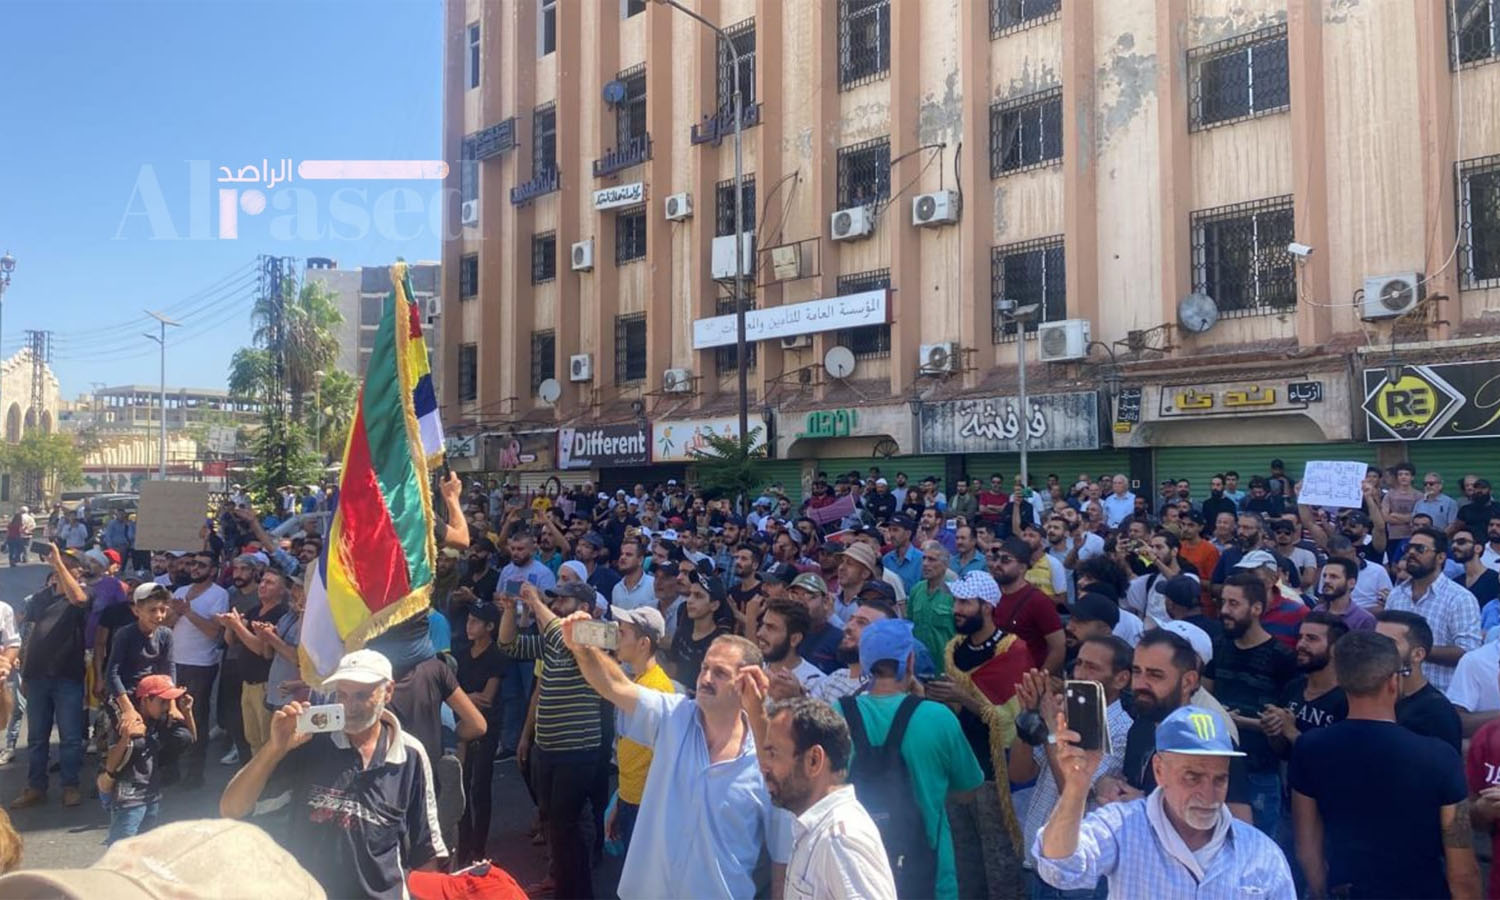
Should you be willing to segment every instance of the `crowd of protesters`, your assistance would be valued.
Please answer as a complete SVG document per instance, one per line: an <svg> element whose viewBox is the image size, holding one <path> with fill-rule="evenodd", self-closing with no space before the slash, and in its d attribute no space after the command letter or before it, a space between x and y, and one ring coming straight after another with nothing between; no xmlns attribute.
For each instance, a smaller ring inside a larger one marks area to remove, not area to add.
<svg viewBox="0 0 1500 900"><path fill-rule="evenodd" d="M1275 460L1266 475L1217 474L1200 493L1186 480L1163 481L1155 497L1118 474L1007 483L1001 473L948 485L874 470L818 476L800 504L774 484L740 508L672 482L601 492L589 484L537 494L450 478L438 490L438 554L431 609L351 653L315 693L301 682L295 659L307 568L319 555L326 496L281 497L257 515L241 495L229 496L195 548L147 554L57 522L48 580L13 623L0 604L0 675L17 688L7 707L28 710L29 783L13 808L48 801L50 733L58 730L63 804L81 803L86 741L99 747L94 790L111 813L110 842L148 830L172 811L163 794L197 789L210 759L240 767L220 803L224 816L254 818L333 896L402 896L414 871L459 870L490 858L492 819L527 815L550 868L531 896L593 897L604 856L623 856L619 896L997 897L1208 896L1500 896L1500 881L1482 885L1473 833L1496 833L1500 796L1500 513L1485 479L1467 475L1451 497L1437 474L1370 468L1359 510L1299 505L1297 481ZM1101 745L1085 748L1067 712L1064 677L1102 686ZM518 765L535 808L496 810L490 796L496 765ZM310 735L296 725L319 700L343 704L343 729Z"/></svg>

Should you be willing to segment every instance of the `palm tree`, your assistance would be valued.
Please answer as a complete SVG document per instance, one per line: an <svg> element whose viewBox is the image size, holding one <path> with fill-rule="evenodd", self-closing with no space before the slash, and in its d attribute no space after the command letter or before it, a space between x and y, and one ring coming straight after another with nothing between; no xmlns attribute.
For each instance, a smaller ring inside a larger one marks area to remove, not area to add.
<svg viewBox="0 0 1500 900"><path fill-rule="evenodd" d="M360 385L353 375L343 370L333 369L325 372L319 391L314 393L321 406L321 417L322 433L315 438L320 454L331 452L336 455L341 451L351 425ZM309 410L310 420L306 423L311 431L318 427L318 410Z"/></svg>
<svg viewBox="0 0 1500 900"><path fill-rule="evenodd" d="M235 400L263 403L270 399L272 383L272 361L268 351L258 347L242 347L235 351L230 361L228 381L228 391Z"/></svg>
<svg viewBox="0 0 1500 900"><path fill-rule="evenodd" d="M291 416L294 421L304 421L303 410L306 396L312 392L315 372L332 368L338 356L339 344L335 329L344 321L334 296L322 284L311 282L304 284L293 298L289 282L286 287L287 295L282 312L283 345L277 348L274 325L276 309L272 298L259 298L252 310L253 338L257 346L267 348L267 363L273 363L279 355L284 365L284 388L291 401ZM234 371L232 362L231 383Z"/></svg>

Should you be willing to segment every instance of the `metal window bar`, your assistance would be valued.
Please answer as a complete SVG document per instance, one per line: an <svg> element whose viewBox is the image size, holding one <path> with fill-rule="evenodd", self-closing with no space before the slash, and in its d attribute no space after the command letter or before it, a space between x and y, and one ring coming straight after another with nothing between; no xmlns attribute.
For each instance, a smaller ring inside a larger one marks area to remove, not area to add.
<svg viewBox="0 0 1500 900"><path fill-rule="evenodd" d="M990 168L992 178L1059 160L1062 156L1062 88L1056 87L992 105L990 111Z"/></svg>
<svg viewBox="0 0 1500 900"><path fill-rule="evenodd" d="M737 348L734 344L714 348L715 370L721 375L735 372L739 367ZM716 315L731 315L736 312L735 301L732 294L727 297L721 296L716 301ZM746 342L746 370L754 370L757 364L757 342L750 340ZM745 298L745 308L747 312L756 308L755 298L748 294ZM747 283L746 289L753 287Z"/></svg>
<svg viewBox="0 0 1500 900"><path fill-rule="evenodd" d="M1067 317L1064 242L1060 235L995 247L992 251L991 271L992 291L992 341L997 344L1016 340L1016 324L1002 316L1002 303L1009 301L1017 308L1036 303L1041 307L1041 315L1030 318L1025 324L1028 333L1035 332L1041 322L1058 321Z"/></svg>
<svg viewBox="0 0 1500 900"><path fill-rule="evenodd" d="M991 0L990 9L990 27L992 39L1002 35L1032 27L1056 17L1060 10L1060 0Z"/></svg>
<svg viewBox="0 0 1500 900"><path fill-rule="evenodd" d="M839 89L844 90L879 79L890 71L890 0L839 0Z"/></svg>
<svg viewBox="0 0 1500 900"><path fill-rule="evenodd" d="M554 52L556 48L556 26L557 0L539 0L540 15L538 24L539 32L539 56L545 56Z"/></svg>
<svg viewBox="0 0 1500 900"><path fill-rule="evenodd" d="M556 251L556 233L550 231L533 235L532 240L531 278L532 284L541 284L555 279L557 270Z"/></svg>
<svg viewBox="0 0 1500 900"><path fill-rule="evenodd" d="M715 236L720 237L733 234L735 225L734 194L734 182L731 178L716 183ZM756 228L757 217L755 175L746 173L742 178L744 224L747 231L754 232Z"/></svg>
<svg viewBox="0 0 1500 900"><path fill-rule="evenodd" d="M1454 69L1491 62L1500 59L1500 0L1455 0L1455 6L1447 7L1451 15L1449 25L1450 67Z"/></svg>
<svg viewBox="0 0 1500 900"><path fill-rule="evenodd" d="M1193 49L1188 54L1190 74L1190 129L1194 131L1256 117L1288 108L1290 104L1288 74L1287 27L1283 24Z"/></svg>
<svg viewBox="0 0 1500 900"><path fill-rule="evenodd" d="M460 402L471 402L477 400L477 344L472 343L460 344L458 362L458 394Z"/></svg>
<svg viewBox="0 0 1500 900"><path fill-rule="evenodd" d="M646 318L643 312L616 316L615 331L615 380L617 385L643 381L646 376Z"/></svg>
<svg viewBox="0 0 1500 900"><path fill-rule="evenodd" d="M1475 289L1500 286L1500 154L1489 157L1463 162L1458 165L1459 236L1461 241L1460 272L1460 288Z"/></svg>
<svg viewBox="0 0 1500 900"><path fill-rule="evenodd" d="M838 149L837 209L845 209L855 206L876 204L890 197L890 143L888 137L881 137Z"/></svg>
<svg viewBox="0 0 1500 900"><path fill-rule="evenodd" d="M739 55L740 67L740 84L743 106L747 108L754 104L756 95L755 88L756 36L754 17L724 28ZM717 55L717 108L732 125L734 77L733 57L726 42L721 39L716 41Z"/></svg>
<svg viewBox="0 0 1500 900"><path fill-rule="evenodd" d="M622 147L647 135L646 92L647 88L645 64L641 63L618 73L616 78L625 85L625 97L616 108L617 142Z"/></svg>
<svg viewBox="0 0 1500 900"><path fill-rule="evenodd" d="M1191 217L1193 290L1206 294L1216 301L1222 318L1280 314L1296 308L1297 297L1294 261L1286 246L1294 240L1294 215L1291 195L1195 212Z"/></svg>
<svg viewBox="0 0 1500 900"><path fill-rule="evenodd" d="M548 329L531 333L531 396L536 395L542 382L555 377L555 351L556 345L555 330Z"/></svg>
<svg viewBox="0 0 1500 900"><path fill-rule="evenodd" d="M647 245L647 227L646 208L643 204L619 211L617 215L615 233L615 261L617 265L645 258Z"/></svg>
<svg viewBox="0 0 1500 900"><path fill-rule="evenodd" d="M480 28L479 22L467 25L467 46L468 52L466 58L466 80L467 88L472 89L479 87L480 77L481 51Z"/></svg>
<svg viewBox="0 0 1500 900"><path fill-rule="evenodd" d="M556 107L554 101L535 108L533 112L532 131L532 176L539 176L542 172L556 169Z"/></svg>
<svg viewBox="0 0 1500 900"><path fill-rule="evenodd" d="M835 331L834 342L850 349L857 359L889 358L891 349L891 328L889 324L879 324ZM836 287L838 296L890 287L890 272L887 268L840 276L837 280Z"/></svg>
<svg viewBox="0 0 1500 900"><path fill-rule="evenodd" d="M466 254L461 257L460 264L460 297L464 300L470 299L478 294L479 266L479 259L477 254Z"/></svg>

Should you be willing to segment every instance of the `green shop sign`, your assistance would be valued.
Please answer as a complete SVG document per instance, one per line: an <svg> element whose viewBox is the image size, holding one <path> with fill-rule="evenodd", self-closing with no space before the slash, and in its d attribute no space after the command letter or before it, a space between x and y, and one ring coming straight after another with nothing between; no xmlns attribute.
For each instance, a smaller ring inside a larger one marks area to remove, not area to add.
<svg viewBox="0 0 1500 900"><path fill-rule="evenodd" d="M849 437L857 434L858 424L858 411L851 408L839 408L832 410L818 410L807 414L803 431L797 434L797 438L813 438L817 439Z"/></svg>

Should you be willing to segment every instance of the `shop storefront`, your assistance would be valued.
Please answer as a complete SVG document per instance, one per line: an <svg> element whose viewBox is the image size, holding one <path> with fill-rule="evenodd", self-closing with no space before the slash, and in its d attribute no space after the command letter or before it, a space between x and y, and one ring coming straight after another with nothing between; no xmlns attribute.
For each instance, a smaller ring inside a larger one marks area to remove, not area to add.
<svg viewBox="0 0 1500 900"><path fill-rule="evenodd" d="M930 476L944 481L946 460L942 455L917 455L913 415L909 404L902 403L801 411L779 415L777 422L777 454L801 482L797 489L804 498L818 472L826 473L830 479L854 471L864 476L872 466L880 468L883 475L893 480L897 472L904 472L913 485ZM794 485L783 480L791 497Z"/></svg>
<svg viewBox="0 0 1500 900"><path fill-rule="evenodd" d="M557 484L553 480L562 474L555 469L555 446L557 431L548 429L535 431L490 433L483 436L484 471L490 473L504 482L518 487L524 493L545 491L551 482L554 490Z"/></svg>
<svg viewBox="0 0 1500 900"><path fill-rule="evenodd" d="M711 452L710 436L733 439L740 437L738 415L693 419L678 419L655 421L651 423L651 468L648 483L669 480L692 481L690 465L699 453ZM756 435L754 448L767 448L768 424L760 413L752 413L747 418L747 424L751 432Z"/></svg>
<svg viewBox="0 0 1500 900"><path fill-rule="evenodd" d="M1474 473L1493 479L1500 473L1500 360L1401 366L1399 373L1389 373L1383 368L1368 368L1362 373L1364 393L1362 408L1371 443L1404 442L1406 456L1420 472L1437 471L1443 476L1448 493L1458 495L1463 474Z"/></svg>
<svg viewBox="0 0 1500 900"><path fill-rule="evenodd" d="M474 474L482 471L483 461L481 450L482 444L481 435L474 434L468 435L450 434L445 437L445 461L453 471L462 474Z"/></svg>
<svg viewBox="0 0 1500 900"><path fill-rule="evenodd" d="M638 480L651 477L649 429L643 421L617 424L591 425L559 428L556 440L556 467L565 486L570 487L586 481L593 482L599 490L629 489Z"/></svg>
<svg viewBox="0 0 1500 900"><path fill-rule="evenodd" d="M1020 404L1014 395L922 404L918 420L918 446L923 454L959 454L963 477L986 479L998 473L1010 483L1019 472ZM1094 391L1028 395L1026 422L1029 473L1037 484L1043 482L1047 473L1055 473L1067 483L1081 472L1123 471L1126 454L1105 445L1100 393Z"/></svg>

